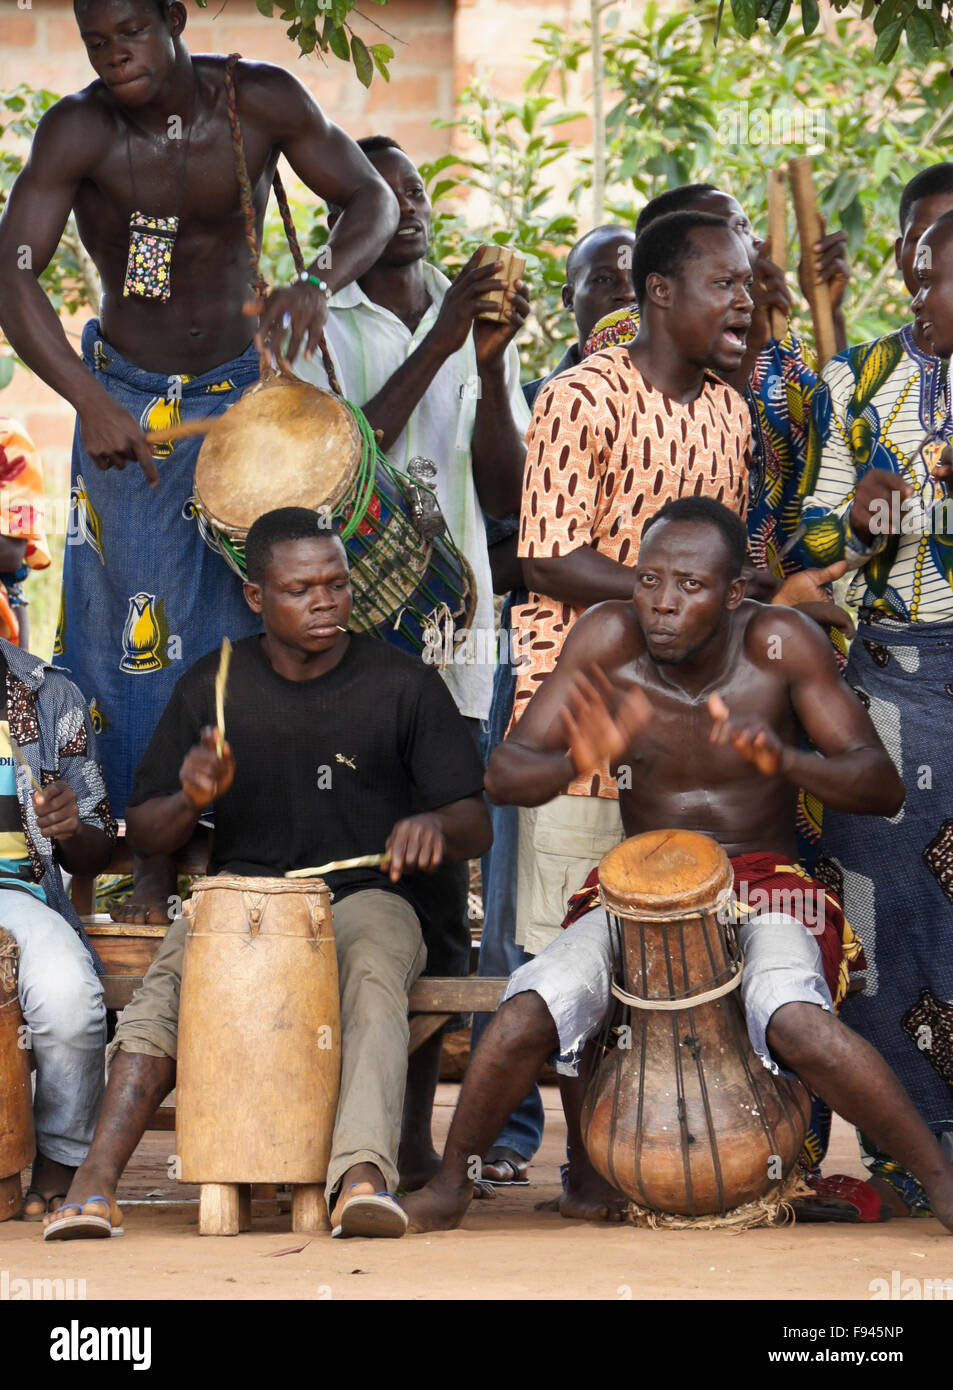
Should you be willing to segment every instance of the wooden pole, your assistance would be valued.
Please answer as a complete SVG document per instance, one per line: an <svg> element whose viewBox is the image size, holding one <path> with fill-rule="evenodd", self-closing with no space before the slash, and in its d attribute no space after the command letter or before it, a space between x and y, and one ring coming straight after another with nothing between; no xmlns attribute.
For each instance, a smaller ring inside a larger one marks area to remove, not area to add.
<svg viewBox="0 0 953 1390"><path fill-rule="evenodd" d="M768 232L770 244L770 259L784 272L787 268L786 186L787 182L784 167L778 167L770 172L768 178ZM781 341L787 332L787 318L783 311L773 307L770 311L771 336L776 341Z"/></svg>
<svg viewBox="0 0 953 1390"><path fill-rule="evenodd" d="M814 327L816 353L821 367L837 352L829 286L819 279L814 260L813 246L820 239L821 229L818 213L810 158L798 157L789 162L789 176L797 221L804 274Z"/></svg>

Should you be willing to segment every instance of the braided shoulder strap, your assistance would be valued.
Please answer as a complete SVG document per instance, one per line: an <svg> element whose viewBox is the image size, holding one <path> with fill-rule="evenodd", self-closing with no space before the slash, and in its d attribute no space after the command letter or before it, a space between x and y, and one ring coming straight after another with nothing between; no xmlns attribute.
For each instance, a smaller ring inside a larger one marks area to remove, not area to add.
<svg viewBox="0 0 953 1390"><path fill-rule="evenodd" d="M260 248L256 235L255 212L237 105L235 82L235 70L241 55L235 52L227 57L224 75L227 112L231 135L235 170L239 188L240 201L245 223L245 235L250 257L252 274L249 282L257 297L263 297L267 292L267 286L259 267ZM288 201L277 167L272 181L286 236L296 270L301 273L305 267ZM339 396L343 396L323 333L318 341L323 363L332 391Z"/></svg>

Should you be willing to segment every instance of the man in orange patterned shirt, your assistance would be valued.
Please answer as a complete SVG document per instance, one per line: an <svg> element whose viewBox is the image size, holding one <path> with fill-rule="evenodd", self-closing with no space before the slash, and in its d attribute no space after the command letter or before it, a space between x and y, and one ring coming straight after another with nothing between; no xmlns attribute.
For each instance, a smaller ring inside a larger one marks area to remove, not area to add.
<svg viewBox="0 0 953 1390"><path fill-rule="evenodd" d="M576 370L562 373L540 392L528 438L518 549L530 594L528 602L513 613L520 654L513 723L555 664L570 628L587 607L609 599L630 599L642 527L668 500L687 495L708 495L745 517L751 420L743 398L715 374L736 372L743 358L753 309L751 268L743 241L723 220L706 213L678 212L657 219L635 243L632 272L642 323L634 342L589 356ZM571 893L622 835L617 784L605 768L571 783L568 793L539 808L521 809L516 943L539 954L558 933Z"/></svg>

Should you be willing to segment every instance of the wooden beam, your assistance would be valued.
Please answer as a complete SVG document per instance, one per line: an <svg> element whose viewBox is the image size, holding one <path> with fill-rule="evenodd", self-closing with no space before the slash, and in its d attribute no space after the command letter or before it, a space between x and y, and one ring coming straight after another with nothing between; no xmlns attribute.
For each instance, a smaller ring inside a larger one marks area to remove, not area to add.
<svg viewBox="0 0 953 1390"><path fill-rule="evenodd" d="M453 1016L449 1014L427 1014L419 1013L411 1016L409 1028L408 1055L412 1055Z"/></svg>
<svg viewBox="0 0 953 1390"><path fill-rule="evenodd" d="M457 1012L491 1013L495 1011L507 982L505 978L459 977L455 978L431 977L419 979L412 988L409 998L409 1013L414 1014L451 1014ZM140 976L108 975L103 978L106 1008L120 1010L126 1006L143 981Z"/></svg>
<svg viewBox="0 0 953 1390"><path fill-rule="evenodd" d="M411 989L409 999L409 1013L495 1012L508 981L504 978L471 977L452 978L436 977L420 978Z"/></svg>

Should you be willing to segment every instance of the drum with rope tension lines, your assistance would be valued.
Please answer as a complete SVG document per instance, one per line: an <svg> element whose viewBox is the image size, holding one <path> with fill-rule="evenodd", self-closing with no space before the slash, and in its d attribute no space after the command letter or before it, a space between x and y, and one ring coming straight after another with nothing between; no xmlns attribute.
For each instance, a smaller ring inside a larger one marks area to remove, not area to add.
<svg viewBox="0 0 953 1390"><path fill-rule="evenodd" d="M602 858L599 869L600 897L610 920L616 964L611 991L622 1011L622 1025L607 1028L604 1056L587 1090L582 1115L582 1133L591 1162L605 1178L641 1208L688 1217L720 1216L775 1193L791 1174L803 1143L810 1112L809 1096L801 1084L770 1073L751 1048L738 993L743 964L732 924L733 868L721 845L706 835L680 830L659 830L629 838Z"/></svg>
<svg viewBox="0 0 953 1390"><path fill-rule="evenodd" d="M212 426L200 452L191 509L206 540L242 578L246 577L243 545L249 528L261 514L281 506L301 506L344 519L342 537L349 556L354 603L351 625L417 654L440 647L443 662L452 651L454 634L471 626L476 607L476 585L471 569L447 532L435 495L422 478L411 478L393 467L383 455L361 410L343 397L323 332L318 345L333 395L301 381L286 370L272 376L263 354L260 380ZM260 302L267 289L260 268L260 229L244 150L235 77L240 55L234 52L225 61L224 82L234 164L250 262L250 286ZM276 168L272 181L297 277L309 279L282 180Z"/></svg>
<svg viewBox="0 0 953 1390"><path fill-rule="evenodd" d="M243 542L256 518L279 506L301 506L343 521L341 536L349 557L353 595L351 627L381 637L416 655L433 646L438 632L446 650L453 646L443 638L469 627L476 607L476 587L470 568L448 534L433 534L443 522L435 495L425 482L400 473L383 455L362 412L345 399L283 373L256 384L222 416L211 423L197 461L191 510L207 542L242 579L247 578Z"/></svg>

